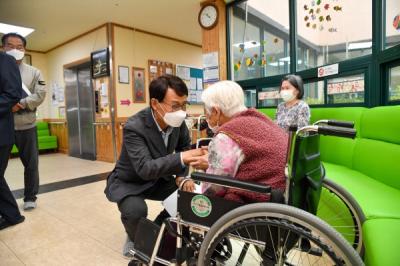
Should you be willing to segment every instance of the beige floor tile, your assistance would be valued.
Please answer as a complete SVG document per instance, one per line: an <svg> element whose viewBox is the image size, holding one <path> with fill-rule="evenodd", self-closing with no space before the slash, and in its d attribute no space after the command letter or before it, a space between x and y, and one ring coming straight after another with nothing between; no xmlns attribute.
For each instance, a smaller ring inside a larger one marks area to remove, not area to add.
<svg viewBox="0 0 400 266"><path fill-rule="evenodd" d="M66 237L70 234L77 231L73 228L47 212L39 206L38 208L33 211L23 213L25 217L25 222L9 228L0 231L0 240L4 242L18 257L21 254L53 242L59 241Z"/></svg>
<svg viewBox="0 0 400 266"><path fill-rule="evenodd" d="M17 266L24 265L17 257L4 243L5 242L0 241L0 266Z"/></svg>
<svg viewBox="0 0 400 266"><path fill-rule="evenodd" d="M78 233L74 233L59 241L53 242L36 249L24 253L18 256L26 265L86 265L84 266L93 265L99 266L102 265L116 265L116 266L128 264L129 261L116 252L105 247L89 237Z"/></svg>
<svg viewBox="0 0 400 266"><path fill-rule="evenodd" d="M105 180L84 185L56 191L39 195L37 209L29 212L22 212L26 217L25 223L0 231L0 241L3 241L5 247L21 261L26 265L127 265L128 261L121 254L126 235L120 219L120 215L117 205L108 201L104 195ZM147 201L149 212L149 219L154 219L162 209L160 202L152 201ZM22 205L22 200L18 200L18 204Z"/></svg>
<svg viewBox="0 0 400 266"><path fill-rule="evenodd" d="M39 165L40 183L45 184L60 181L111 171L114 167L115 164L106 162L85 160L69 156L65 154L57 153L52 153L50 154L43 154L39 156ZM24 187L24 180L23 176L24 170L23 166L19 158L14 158L9 160L9 164L5 174L8 184L12 190L19 189Z"/></svg>

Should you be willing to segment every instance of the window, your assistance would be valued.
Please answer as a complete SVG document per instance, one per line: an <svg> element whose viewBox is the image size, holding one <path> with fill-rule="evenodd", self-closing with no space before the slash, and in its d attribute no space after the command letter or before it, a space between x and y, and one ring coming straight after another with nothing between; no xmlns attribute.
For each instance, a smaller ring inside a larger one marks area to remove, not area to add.
<svg viewBox="0 0 400 266"><path fill-rule="evenodd" d="M371 54L372 40L372 0L358 1L333 1L311 0L297 0L297 14L298 52L297 70L302 70L319 66L333 63L365 55Z"/></svg>
<svg viewBox="0 0 400 266"><path fill-rule="evenodd" d="M329 104L346 103L360 103L364 102L364 73L360 74L343 77L330 79L327 80L327 90L328 102Z"/></svg>
<svg viewBox="0 0 400 266"><path fill-rule="evenodd" d="M385 48L387 48L400 44L400 1L398 0L386 0L385 2L386 6L385 11L385 17L384 15L385 21L386 34L385 43Z"/></svg>
<svg viewBox="0 0 400 266"><path fill-rule="evenodd" d="M274 107L278 105L282 100L280 96L279 91L280 87L271 87L267 88L262 88L258 93L259 108L266 107Z"/></svg>
<svg viewBox="0 0 400 266"><path fill-rule="evenodd" d="M230 14L230 23L231 72L233 79L237 81L264 77L282 74L289 73L290 59L289 30L289 6L288 1L276 0L249 0L232 6Z"/></svg>
<svg viewBox="0 0 400 266"><path fill-rule="evenodd" d="M256 90L254 89L250 89L252 90L244 90L245 102L245 106L248 107L252 107L256 108Z"/></svg>
<svg viewBox="0 0 400 266"><path fill-rule="evenodd" d="M316 81L318 82L313 82L305 83L304 86L304 95L303 100L309 105L325 104L324 103L324 82L322 81Z"/></svg>
<svg viewBox="0 0 400 266"><path fill-rule="evenodd" d="M394 67L389 70L389 101L400 101L400 66L396 66L398 67Z"/></svg>

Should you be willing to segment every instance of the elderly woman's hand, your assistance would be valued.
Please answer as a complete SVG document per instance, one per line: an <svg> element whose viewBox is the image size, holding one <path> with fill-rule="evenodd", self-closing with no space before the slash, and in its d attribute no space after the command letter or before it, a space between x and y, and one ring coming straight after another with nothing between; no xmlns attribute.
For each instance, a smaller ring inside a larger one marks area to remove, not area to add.
<svg viewBox="0 0 400 266"><path fill-rule="evenodd" d="M208 153L201 156L199 156L195 158L193 158L193 160L190 164L190 166L194 167L196 169L207 170L208 166Z"/></svg>

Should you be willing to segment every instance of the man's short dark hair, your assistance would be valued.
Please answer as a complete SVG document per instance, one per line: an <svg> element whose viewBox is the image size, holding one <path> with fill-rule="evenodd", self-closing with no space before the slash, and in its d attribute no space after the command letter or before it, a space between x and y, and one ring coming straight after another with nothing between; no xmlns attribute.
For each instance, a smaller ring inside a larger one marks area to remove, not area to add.
<svg viewBox="0 0 400 266"><path fill-rule="evenodd" d="M154 98L158 100L160 102L162 102L165 97L168 88L171 88L177 95L181 97L184 96L188 96L188 89L186 85L181 78L177 77L178 76L170 75L166 74L155 79L151 82L149 87L150 95L150 99Z"/></svg>
<svg viewBox="0 0 400 266"><path fill-rule="evenodd" d="M283 81L287 81L298 90L297 100L298 99L302 99L304 95L304 88L303 81L301 77L297 75L295 75L289 74L291 75L287 75L282 79L281 83L282 85ZM280 92L280 89L279 90Z"/></svg>
<svg viewBox="0 0 400 266"><path fill-rule="evenodd" d="M11 37L15 37L20 39L23 43L24 48L26 47L26 43L27 43L25 38L21 35L17 33L11 32L13 33L8 33L2 36L2 39L1 39L3 47L5 46L8 38Z"/></svg>

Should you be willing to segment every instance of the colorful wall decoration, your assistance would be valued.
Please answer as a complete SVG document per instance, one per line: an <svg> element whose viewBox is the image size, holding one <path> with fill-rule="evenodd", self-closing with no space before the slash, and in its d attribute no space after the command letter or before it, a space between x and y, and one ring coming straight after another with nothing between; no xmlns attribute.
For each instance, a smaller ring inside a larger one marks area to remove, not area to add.
<svg viewBox="0 0 400 266"><path fill-rule="evenodd" d="M340 12L344 10L341 5L339 5L337 0L312 0L307 4L303 5L304 14L304 18L305 26L312 29L321 31L326 30L332 33L337 32L337 28L333 27L330 22L332 21L332 14L336 12Z"/></svg>

